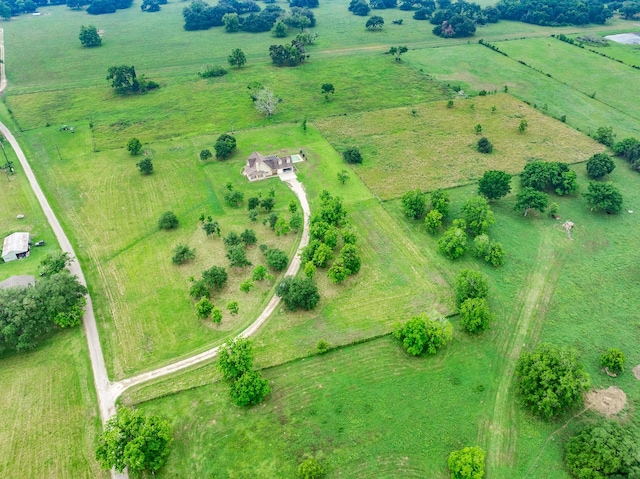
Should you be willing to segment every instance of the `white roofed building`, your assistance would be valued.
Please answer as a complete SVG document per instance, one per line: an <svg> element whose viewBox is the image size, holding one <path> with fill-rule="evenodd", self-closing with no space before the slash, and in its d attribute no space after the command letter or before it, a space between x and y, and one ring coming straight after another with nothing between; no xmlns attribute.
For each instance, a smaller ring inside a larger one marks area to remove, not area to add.
<svg viewBox="0 0 640 479"><path fill-rule="evenodd" d="M30 255L30 234L25 232L16 232L4 238L2 253L2 259L6 262L13 261Z"/></svg>

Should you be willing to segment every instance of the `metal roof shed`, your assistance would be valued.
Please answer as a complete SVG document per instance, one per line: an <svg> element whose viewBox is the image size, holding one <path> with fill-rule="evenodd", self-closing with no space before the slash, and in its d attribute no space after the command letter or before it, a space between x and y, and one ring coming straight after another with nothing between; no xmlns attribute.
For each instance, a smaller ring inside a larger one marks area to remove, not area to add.
<svg viewBox="0 0 640 479"><path fill-rule="evenodd" d="M30 234L25 232L17 232L5 237L3 245L2 254L3 261L7 262L23 258L29 255L30 249L29 242L30 244Z"/></svg>

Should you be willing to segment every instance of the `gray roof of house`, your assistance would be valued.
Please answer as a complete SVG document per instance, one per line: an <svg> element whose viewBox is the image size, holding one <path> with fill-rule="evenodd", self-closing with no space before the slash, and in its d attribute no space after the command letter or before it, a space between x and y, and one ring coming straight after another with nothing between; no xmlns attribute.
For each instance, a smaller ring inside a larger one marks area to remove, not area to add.
<svg viewBox="0 0 640 479"><path fill-rule="evenodd" d="M30 275L17 275L8 278L0 283L0 289L6 289L16 287L25 287L33 285L35 282L34 276Z"/></svg>

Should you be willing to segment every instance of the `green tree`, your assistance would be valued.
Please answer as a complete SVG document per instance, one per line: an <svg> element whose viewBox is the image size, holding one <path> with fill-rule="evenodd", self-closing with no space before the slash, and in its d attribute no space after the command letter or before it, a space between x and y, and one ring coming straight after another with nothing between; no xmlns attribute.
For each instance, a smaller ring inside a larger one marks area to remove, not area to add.
<svg viewBox="0 0 640 479"><path fill-rule="evenodd" d="M203 298L209 298L210 293L204 280L200 279L202 280L194 281L189 290L189 295L196 300Z"/></svg>
<svg viewBox="0 0 640 479"><path fill-rule="evenodd" d="M444 218L448 215L450 207L450 200L448 192L439 189L432 192L430 198L431 209L438 210Z"/></svg>
<svg viewBox="0 0 640 479"><path fill-rule="evenodd" d="M452 479L484 479L485 455L485 451L476 445L475 447L466 447L460 450L451 452L448 461L448 465Z"/></svg>
<svg viewBox="0 0 640 479"><path fill-rule="evenodd" d="M437 245L438 251L450 259L456 259L465 254L467 247L467 235L463 229L453 226L445 231L444 235L439 239Z"/></svg>
<svg viewBox="0 0 640 479"><path fill-rule="evenodd" d="M266 267L262 265L258 265L254 269L252 273L252 280L255 281L260 281L264 280L266 275L267 275L268 271Z"/></svg>
<svg viewBox="0 0 640 479"><path fill-rule="evenodd" d="M384 22L383 18L379 16L372 16L367 20L366 25L365 25L367 29L372 30L382 29Z"/></svg>
<svg viewBox="0 0 640 479"><path fill-rule="evenodd" d="M609 155L605 153L599 153L592 156L588 161L586 165L587 173L590 178L597 179L601 178L606 175L611 173L615 169L616 165Z"/></svg>
<svg viewBox="0 0 640 479"><path fill-rule="evenodd" d="M356 147L351 147L344 150L342 154L343 157L346 162L352 164L362 164L363 160L360 150Z"/></svg>
<svg viewBox="0 0 640 479"><path fill-rule="evenodd" d="M255 244L257 241L257 237L255 231L251 229L245 229L240 235L239 237L241 241L245 246L249 246Z"/></svg>
<svg viewBox="0 0 640 479"><path fill-rule="evenodd" d="M408 48L405 46L397 46L399 47L392 46L394 47L390 47L389 51L386 53L393 55L394 55L396 63L397 62L401 62L401 55L407 52Z"/></svg>
<svg viewBox="0 0 640 479"><path fill-rule="evenodd" d="M298 213L294 213L291 217L289 223L290 228L295 231L298 231L303 225L303 219L302 215Z"/></svg>
<svg viewBox="0 0 640 479"><path fill-rule="evenodd" d="M61 272L71 264L72 260L68 252L61 252L59 253L49 253L40 263L40 276L46 277L50 277L53 275Z"/></svg>
<svg viewBox="0 0 640 479"><path fill-rule="evenodd" d="M134 66L121 65L110 67L108 70L107 80L111 80L111 85L118 94L136 93L141 91L140 84L136 74Z"/></svg>
<svg viewBox="0 0 640 479"><path fill-rule="evenodd" d="M225 268L217 266L213 266L207 270L203 271L202 276L203 280L208 287L214 289L221 289L225 286L228 279L228 275Z"/></svg>
<svg viewBox="0 0 640 479"><path fill-rule="evenodd" d="M250 279L248 279L241 283L239 288L241 292L249 293L252 288L254 287L254 282Z"/></svg>
<svg viewBox="0 0 640 479"><path fill-rule="evenodd" d="M129 140L127 144L127 149L130 153L133 156L138 155L140 152L142 148L142 144L141 144L140 140L134 137Z"/></svg>
<svg viewBox="0 0 640 479"><path fill-rule="evenodd" d="M239 208L242 204L244 197L243 193L239 191L228 191L224 196L225 203L232 208Z"/></svg>
<svg viewBox="0 0 640 479"><path fill-rule="evenodd" d="M210 150L208 149L202 149L199 154L200 160L205 161L211 158L212 156L212 154Z"/></svg>
<svg viewBox="0 0 640 479"><path fill-rule="evenodd" d="M487 329L492 320L492 316L486 298L467 298L460 306L460 324L464 330L470 333L478 333Z"/></svg>
<svg viewBox="0 0 640 479"><path fill-rule="evenodd" d="M601 356L601 366L606 369L611 373L618 375L624 371L625 355L619 349L615 348L610 348Z"/></svg>
<svg viewBox="0 0 640 479"><path fill-rule="evenodd" d="M4 2L0 2L0 17L4 19L5 20L10 20L12 16L12 12L10 7Z"/></svg>
<svg viewBox="0 0 640 479"><path fill-rule="evenodd" d="M197 302L195 306L197 315L199 319L204 319L210 316L214 308L214 304L210 302L208 298L204 297Z"/></svg>
<svg viewBox="0 0 640 479"><path fill-rule="evenodd" d="M329 95L335 93L335 89L332 83L324 83L321 87L321 91L327 101L329 100Z"/></svg>
<svg viewBox="0 0 640 479"><path fill-rule="evenodd" d="M239 305L237 301L232 301L227 303L227 310L233 315L237 315L239 312Z"/></svg>
<svg viewBox="0 0 640 479"><path fill-rule="evenodd" d="M286 37L288 33L288 29L286 24L282 21L277 21L272 31L272 35L277 38L282 38Z"/></svg>
<svg viewBox="0 0 640 479"><path fill-rule="evenodd" d="M599 127L594 135L594 139L600 143L612 148L614 147L615 139L615 135L612 127Z"/></svg>
<svg viewBox="0 0 640 479"><path fill-rule="evenodd" d="M488 281L485 275L479 271L467 269L463 269L457 275L454 288L456 305L459 307L468 299L487 298L489 290Z"/></svg>
<svg viewBox="0 0 640 479"><path fill-rule="evenodd" d="M240 48L235 48L228 57L228 62L230 66L236 66L240 68L246 64L246 57L244 53Z"/></svg>
<svg viewBox="0 0 640 479"><path fill-rule="evenodd" d="M158 228L167 230L172 229L177 227L179 223L177 216L171 211L165 211L160 217L158 221Z"/></svg>
<svg viewBox="0 0 640 479"><path fill-rule="evenodd" d="M221 347L218 356L218 368L221 372L225 381L230 382L234 382L242 376L253 369L253 361L254 357L253 350L253 344L251 340L242 337L238 337L229 344Z"/></svg>
<svg viewBox="0 0 640 479"><path fill-rule="evenodd" d="M343 263L346 268L350 274L354 274L358 273L361 267L361 259L358 253L356 246L348 243L344 245L339 254L339 258Z"/></svg>
<svg viewBox="0 0 640 479"><path fill-rule="evenodd" d="M96 27L92 25L86 26L82 25L80 30L79 39L82 45L86 47L96 47L101 45L102 41L100 36Z"/></svg>
<svg viewBox="0 0 640 479"><path fill-rule="evenodd" d="M335 284L339 284L343 281L349 276L350 272L348 268L346 268L342 259L338 258L331 266L328 270L327 275L330 280Z"/></svg>
<svg viewBox="0 0 640 479"><path fill-rule="evenodd" d="M549 197L545 192L538 191L531 187L525 187L516 195L516 203L513 210L523 211L525 217L531 210L536 210L542 213L546 210L549 202Z"/></svg>
<svg viewBox="0 0 640 479"><path fill-rule="evenodd" d="M225 27L225 31L231 33L238 32L240 29L240 22L239 17L237 13L227 13L222 16L222 21Z"/></svg>
<svg viewBox="0 0 640 479"><path fill-rule="evenodd" d="M518 360L515 371L518 382L518 388L523 404L535 415L549 420L570 408L579 406L582 402L584 392L590 385L590 378L576 358L573 351L548 344L541 344L530 352L523 352Z"/></svg>
<svg viewBox="0 0 640 479"><path fill-rule="evenodd" d="M518 129L520 133L524 133L526 130L528 126L528 124L527 120L523 119L520 122Z"/></svg>
<svg viewBox="0 0 640 479"><path fill-rule="evenodd" d="M208 237L216 233L219 238L221 234L221 229L219 223L215 221L208 220L203 223L202 227Z"/></svg>
<svg viewBox="0 0 640 479"><path fill-rule="evenodd" d="M613 213L618 213L622 208L623 197L618 188L611 182L602 183L593 181L589 183L588 190L584 195L591 208L591 212L595 209L600 209L610 214Z"/></svg>
<svg viewBox="0 0 640 479"><path fill-rule="evenodd" d="M275 224L274 229L275 235L278 236L283 236L287 234L290 230L290 226L288 221L283 217L278 217L278 219Z"/></svg>
<svg viewBox="0 0 640 479"><path fill-rule="evenodd" d="M490 154L493 150L493 146L489 140L485 137L483 137L478 140L477 145L477 150L481 153Z"/></svg>
<svg viewBox="0 0 640 479"><path fill-rule="evenodd" d="M309 261L305 263L304 268L304 273L307 278L312 278L315 274L317 268L315 264L311 261Z"/></svg>
<svg viewBox="0 0 640 479"><path fill-rule="evenodd" d="M151 159L149 158L145 158L136 164L141 174L145 175L151 175L153 172L153 163Z"/></svg>
<svg viewBox="0 0 640 479"><path fill-rule="evenodd" d="M311 278L299 278L286 276L276 288L276 294L281 297L287 309L294 311L298 309L310 310L315 308L320 298L317 287Z"/></svg>
<svg viewBox="0 0 640 479"><path fill-rule="evenodd" d="M185 244L178 244L173 248L172 253L172 260L173 264L180 265L185 263L195 258L195 250L191 248Z"/></svg>
<svg viewBox="0 0 640 479"><path fill-rule="evenodd" d="M148 471L152 474L162 466L169 453L173 438L173 432L169 422L157 416L145 414L141 411L124 407L119 408L115 416L108 420L98 441L98 445L95 452L96 458L102 467L107 470L114 468L120 473L127 467L130 473L139 474Z"/></svg>
<svg viewBox="0 0 640 479"><path fill-rule="evenodd" d="M451 341L453 328L451 324L444 318L430 319L426 314L414 317L402 326L396 327L393 334L395 338L401 340L404 348L410 355L417 356L423 354L434 354L440 349L445 346Z"/></svg>
<svg viewBox="0 0 640 479"><path fill-rule="evenodd" d="M331 247L324 243L320 243L316 248L313 257L313 261L316 266L320 268L326 267L328 263L333 257L333 252Z"/></svg>
<svg viewBox="0 0 640 479"><path fill-rule="evenodd" d="M316 459L312 457L308 457L299 464L297 471L298 477L302 479L319 479L324 475L324 471Z"/></svg>
<svg viewBox="0 0 640 479"><path fill-rule="evenodd" d="M263 378L259 372L251 370L245 373L232 383L230 391L231 398L237 406L246 407L255 405L261 403L264 399L271 391L268 380Z"/></svg>
<svg viewBox="0 0 640 479"><path fill-rule="evenodd" d="M478 194L490 200L495 200L506 196L511 190L511 176L504 171L496 170L489 170L484 173L478 184Z"/></svg>
<svg viewBox="0 0 640 479"><path fill-rule="evenodd" d="M443 214L436 209L432 209L425 217L425 226L427 230L431 235L436 234L437 231L442 225Z"/></svg>
<svg viewBox="0 0 640 479"><path fill-rule="evenodd" d="M401 199L401 203L406 217L413 219L418 219L424 216L426 212L426 196L420 189L416 188L405 193Z"/></svg>
<svg viewBox="0 0 640 479"><path fill-rule="evenodd" d="M615 421L603 421L585 426L565 443L565 463L570 473L575 477L581 479L630 478L637 477L637 472L640 468L640 449L637 438L640 433L635 425L624 427Z"/></svg>
<svg viewBox="0 0 640 479"><path fill-rule="evenodd" d="M491 242L489 250L486 256L484 257L485 261L495 267L502 266L504 263L504 258L506 254L503 247L501 243L497 242Z"/></svg>
<svg viewBox="0 0 640 479"><path fill-rule="evenodd" d="M223 134L219 136L214 145L215 153L216 151L216 158L221 159L227 159L233 152L236 148L236 138L228 134Z"/></svg>
<svg viewBox="0 0 640 479"><path fill-rule="evenodd" d="M222 312L220 308L214 308L211 314L212 320L212 322L217 324L221 323L222 319Z"/></svg>
<svg viewBox="0 0 640 479"><path fill-rule="evenodd" d="M284 270L287 266L289 262L287 255L282 250L275 248L270 248L264 254L267 265L271 268L276 271L280 271Z"/></svg>
<svg viewBox="0 0 640 479"><path fill-rule="evenodd" d="M461 211L467 227L474 235L485 234L487 233L488 229L495 221L493 213L488 204L486 199L480 196L475 196L468 199Z"/></svg>
<svg viewBox="0 0 640 479"><path fill-rule="evenodd" d="M262 207L265 211L270 212L272 211L275 205L275 201L273 197L269 197L262 199L260 202L260 207Z"/></svg>
<svg viewBox="0 0 640 479"><path fill-rule="evenodd" d="M238 244L228 248L226 256L229 260L231 267L235 267L242 268L246 266L250 266L252 264L247 258L245 249L243 245Z"/></svg>

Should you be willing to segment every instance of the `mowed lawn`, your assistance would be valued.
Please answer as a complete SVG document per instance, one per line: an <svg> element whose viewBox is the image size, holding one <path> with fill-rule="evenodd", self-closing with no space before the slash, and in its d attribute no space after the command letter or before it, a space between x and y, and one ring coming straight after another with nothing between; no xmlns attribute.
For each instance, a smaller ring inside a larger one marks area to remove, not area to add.
<svg viewBox="0 0 640 479"><path fill-rule="evenodd" d="M90 155L85 149L89 134L86 125L71 136L61 137L57 131L48 130L33 132L30 138L35 168L46 184L56 184L57 188L48 190L59 211L65 212L61 219L74 240L77 253L84 261L100 327L110 372L118 378L199 350L227 337L251 322L267 301L272 284L261 283L249 294L239 292L239 283L251 277L251 268L233 269L226 289L212 297L212 301L225 311L223 322L218 326L197 319L188 292L191 277L198 278L202 271L214 265L228 267L221 238L207 238L198 220L202 212L220 222L223 236L234 230L238 235L246 228L255 229L260 243L279 247L292 257L297 241L295 233L277 239L272 231L261 223L268 216L263 212L256 223L250 222L246 208L246 198L260 194L265 198L271 186L276 189L276 213L283 213L295 195L278 179L250 184L240 173L246 158L255 147L238 134L239 145L246 144L227 162L198 160L200 149L211 148L216 137L202 137L176 142L158 143L146 148L144 152L154 158L154 174L148 177L141 176L134 164L144 156L133 158L125 150ZM179 243L185 243L196 249L196 260L183 266L174 266L171 261L172 248ZM245 195L245 201L240 209L228 208L223 199L227 182ZM157 225L158 217L169 209L179 217L180 227L173 231L160 231ZM255 265L265 263L257 245L249 248L248 257ZM233 300L240 301L240 313L236 316L226 314L226 303ZM55 141L69 140L61 149L63 160L56 158ZM289 144L283 141L279 145L297 151L298 141L291 137Z"/></svg>
<svg viewBox="0 0 640 479"><path fill-rule="evenodd" d="M0 281L14 275L28 274L37 276L40 262L47 254L59 250L55 237L31 189L17 158L8 143L4 141L4 146L7 157L13 164L15 174L7 177L4 171L0 171L0 234L0 248L5 237L15 232L29 232L34 243L44 239L45 245L41 247L32 247L30 256L24 259L7 263L0 263ZM0 152L0 166L4 166L6 159ZM23 219L18 219L17 215L24 215Z"/></svg>
<svg viewBox="0 0 640 479"><path fill-rule="evenodd" d="M546 114L558 118L566 114L566 123L571 126L588 134L594 133L601 126L614 126L620 138L628 136L640 136L640 128L637 121L631 121L625 109L621 110L609 106L601 101L599 96L590 98L591 91L584 93L523 65L483 46L475 44L455 46L446 49L446 55L442 50L429 48L413 50L406 54L403 61L433 76L438 80L460 86L466 91L477 92L483 89L503 91L504 86L508 86L508 93L535 106ZM598 64L595 68L603 70L612 61L592 54ZM630 85L639 73L627 66L624 76ZM543 47L549 49L547 44L562 43L552 38L545 38ZM499 43L500 48L520 42L518 41ZM581 77L586 76L579 70L574 76ZM572 49L565 52L571 57ZM564 65L564 59L559 63Z"/></svg>
<svg viewBox="0 0 640 479"><path fill-rule="evenodd" d="M596 45L585 43L583 44L585 49L591 50L592 53L600 53L606 55L622 62L628 65L635 65L640 66L640 46L618 43L612 40L604 39L605 36L610 35L615 35L621 33L620 31L613 31L611 32L598 32L597 36L601 37L608 43L605 45ZM571 35L570 37L575 40L585 35Z"/></svg>
<svg viewBox="0 0 640 479"><path fill-rule="evenodd" d="M636 82L640 76L640 71L610 59L604 58L594 54L585 49L581 49L569 44L551 39L537 38L511 42L501 42L496 45L513 58L524 61L531 66L551 75L557 80L584 94L591 96L612 108L624 113L627 117L627 122L633 122L637 123L640 118L640 96L630 93L630 86Z"/></svg>
<svg viewBox="0 0 640 479"><path fill-rule="evenodd" d="M3 478L106 478L110 476L100 469L94 458L95 442L101 428L92 374L89 362L86 340L80 327L55 334L46 339L33 351L0 357L0 383L2 387L0 402L2 417L0 424L0 473Z"/></svg>
<svg viewBox="0 0 640 479"><path fill-rule="evenodd" d="M436 102L409 107L324 119L315 123L339 151L351 146L359 147L363 155L363 164L355 166L354 170L375 194L384 199L397 198L410 189L430 190L455 186L477 180L488 169L501 169L513 174L520 172L528 161L536 160L574 162L586 160L593 154L604 150L601 145L552 118L546 116L508 95L499 94L465 99L455 99L453 108L448 108L446 102ZM486 136L495 148L491 154L478 153L476 145L481 136ZM518 128L522 120L527 120L528 127L525 133L520 133ZM483 132L476 134L474 127L480 123Z"/></svg>

